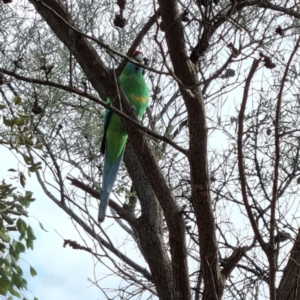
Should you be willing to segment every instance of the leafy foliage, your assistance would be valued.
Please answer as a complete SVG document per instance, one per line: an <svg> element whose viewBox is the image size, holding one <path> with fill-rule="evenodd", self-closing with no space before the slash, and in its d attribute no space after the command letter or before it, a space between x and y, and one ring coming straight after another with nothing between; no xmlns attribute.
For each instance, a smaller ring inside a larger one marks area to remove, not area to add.
<svg viewBox="0 0 300 300"><path fill-rule="evenodd" d="M91 240L90 252L100 264L110 267L110 275L119 277L123 285L115 291L100 289L122 299L138 298L144 293L154 298L165 290L180 292L180 287L188 287L180 296L188 298L190 293L198 300L218 290L218 298L239 299L256 299L260 297L275 299L276 283L283 278L288 255L298 230L300 169L299 136L300 119L299 114L300 59L297 50L299 46L300 10L297 1L246 1L167 1L150 2L140 1L88 1L83 0L30 2L11 10L5 7L5 14L0 16L0 48L2 77L0 111L3 118L0 143L8 145L20 152L29 172L36 172L39 182L52 200L63 209ZM93 217L97 209L102 162L99 152L104 111L103 106L109 92L119 100L122 113L127 109L117 87L117 72L127 50L137 45L147 59L145 74L153 98L142 121L148 139L129 131L130 142L124 156L126 167L122 168L115 191L119 205L112 201L114 222L104 233ZM119 232L117 246L112 241L113 227ZM107 276L100 271L95 274L95 284ZM25 185L25 172L19 172L20 184ZM19 224L24 240L29 233ZM151 153L143 161L144 149L150 149ZM138 254L143 258L139 265L134 262ZM164 279L170 288L160 288ZM157 163L149 168L154 156ZM175 255L182 248L184 255ZM256 68L251 76L253 62ZM133 247L136 252L127 255ZM32 18L33 9L38 13ZM136 153L140 160L133 160ZM49 173L54 180L49 182Z"/></svg>
<svg viewBox="0 0 300 300"><path fill-rule="evenodd" d="M23 271L18 263L21 254L25 252L27 248L33 250L33 241L36 239L31 226L23 219L28 215L26 210L34 199L32 197L32 192L26 191L24 195L15 191L17 190L13 186L2 181L0 185L0 250L2 253L0 257L0 295L7 296L12 295L21 299L22 291L27 289L27 282L23 275ZM36 277L37 273L33 267L29 266L31 275ZM15 232L19 234L14 234L12 238L10 232ZM18 241L14 238L18 236Z"/></svg>

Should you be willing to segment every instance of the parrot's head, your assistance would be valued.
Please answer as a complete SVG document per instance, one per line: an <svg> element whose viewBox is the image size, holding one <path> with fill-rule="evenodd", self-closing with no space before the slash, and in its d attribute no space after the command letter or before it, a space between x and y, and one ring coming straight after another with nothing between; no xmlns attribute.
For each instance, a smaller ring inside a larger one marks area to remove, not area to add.
<svg viewBox="0 0 300 300"><path fill-rule="evenodd" d="M135 51L132 57L134 60L141 64L144 64L144 61L142 52L138 51ZM139 74L143 74L144 69L141 66L137 65L131 64L132 68L132 71L133 69L135 73Z"/></svg>
<svg viewBox="0 0 300 300"><path fill-rule="evenodd" d="M144 69L142 66L138 65L131 61L127 63L123 72L123 76L135 74L139 75L143 75L143 71ZM142 52L138 51L135 51L131 57L131 59L135 61L140 64L145 64L145 63ZM121 75L122 77L122 74Z"/></svg>
<svg viewBox="0 0 300 300"><path fill-rule="evenodd" d="M138 51L135 51L133 55L133 59L140 63L141 63L145 62L143 60L143 56L142 52Z"/></svg>

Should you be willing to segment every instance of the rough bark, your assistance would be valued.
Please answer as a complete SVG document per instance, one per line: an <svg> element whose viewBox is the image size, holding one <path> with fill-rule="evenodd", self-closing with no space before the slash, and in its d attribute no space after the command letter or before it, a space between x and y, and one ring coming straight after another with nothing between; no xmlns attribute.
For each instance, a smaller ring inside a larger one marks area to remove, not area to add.
<svg viewBox="0 0 300 300"><path fill-rule="evenodd" d="M164 245L163 238L163 225L162 210L148 181L146 176L141 167L138 159L129 140L126 146L124 161L133 182L134 188L140 201L142 213L135 228L138 233L142 253L148 264L153 275L153 280L157 288L159 299L174 299L174 288L173 284L171 263Z"/></svg>
<svg viewBox="0 0 300 300"><path fill-rule="evenodd" d="M131 122L123 121L125 128L128 133L138 158L144 171L163 210L166 221L169 231L169 239L173 274L174 292L174 299L183 300L190 300L190 294L189 277L187 263L187 254L185 236L185 227L182 215L173 195L161 171L156 162L155 158L148 145L146 135L134 126ZM107 94L113 101L115 107L122 110L133 119L137 120L133 110L123 92L118 93L116 86L116 82L113 71L108 69L101 60L95 50L86 39L67 24L68 17L63 7L57 2L53 0L48 0L45 7L44 2L35 0L29 0L61 41L69 48L94 87L100 95ZM157 288L158 290L166 287L159 283L162 286Z"/></svg>
<svg viewBox="0 0 300 300"><path fill-rule="evenodd" d="M204 282L204 288L203 299L221 299L224 287L224 277L221 273L218 261L217 245L215 224L210 195L210 188L208 172L207 153L207 129L204 102L201 90L197 87L190 89L188 88L194 86L198 83L197 71L195 66L188 57L184 37L183 28L180 17L176 0L159 0L161 14L165 28L166 38L175 75L180 81L179 86L187 109L190 140L189 159L191 174L192 202L195 211L199 233L199 237L200 251Z"/></svg>
<svg viewBox="0 0 300 300"><path fill-rule="evenodd" d="M300 228L296 237L295 238L294 246L293 246L287 266L285 267L281 281L277 290L277 300L300 300Z"/></svg>
<svg viewBox="0 0 300 300"><path fill-rule="evenodd" d="M174 293L174 299L183 300L190 300L190 290L188 269L187 260L187 253L185 237L185 226L180 209L173 195L166 182L164 177L148 144L145 133L143 133L130 122L127 121L123 123L128 133L134 149L142 167L157 198L162 208L169 232L169 240L173 275ZM134 119L135 117L130 107L123 103L124 112Z"/></svg>

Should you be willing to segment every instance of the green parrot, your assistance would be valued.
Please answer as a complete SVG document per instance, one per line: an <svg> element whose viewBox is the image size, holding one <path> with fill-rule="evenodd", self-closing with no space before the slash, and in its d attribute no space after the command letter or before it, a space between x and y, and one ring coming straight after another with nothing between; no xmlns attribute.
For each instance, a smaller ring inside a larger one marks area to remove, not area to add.
<svg viewBox="0 0 300 300"><path fill-rule="evenodd" d="M111 191L115 182L123 155L125 146L128 136L119 116L107 109L105 114L104 125L104 133L101 146L101 152L104 156L104 166L102 178L102 184L100 198L100 204L98 218L99 223L104 221ZM131 104L135 107L135 112L138 118L141 119L147 107L149 98L149 90L147 85L143 76L143 68L133 63L129 62L125 67L119 78L120 85ZM140 63L143 63L143 57L141 52L135 50L133 57L133 59ZM107 103L110 103L109 98Z"/></svg>

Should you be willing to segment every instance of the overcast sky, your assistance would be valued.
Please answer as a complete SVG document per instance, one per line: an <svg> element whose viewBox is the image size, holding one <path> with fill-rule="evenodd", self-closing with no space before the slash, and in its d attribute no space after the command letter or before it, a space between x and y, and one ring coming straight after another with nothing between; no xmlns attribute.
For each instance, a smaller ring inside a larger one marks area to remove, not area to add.
<svg viewBox="0 0 300 300"><path fill-rule="evenodd" d="M92 278L93 270L93 264L91 256L82 251L74 250L70 248L63 248L63 241L59 234L65 238L80 241L79 237L67 215L45 196L35 178L35 173L31 178L27 177L26 189L34 192L33 197L37 200L30 205L29 212L30 217L29 221L37 238L34 243L34 251L28 249L26 254L21 256L28 262L23 261L21 264L27 280L29 289L38 299L45 300L53 300L54 294L56 300L75 299L81 300L92 299L101 299L101 291L90 283L88 281L88 277ZM6 171L10 168L18 169L18 163L16 158L9 153L9 151L1 147L1 155L0 178L9 181L9 175L14 174ZM36 270L38 274L36 277L32 278L29 272L29 268L28 263L32 265ZM41 222L48 232L43 231L38 223ZM28 292L29 299L34 298Z"/></svg>
<svg viewBox="0 0 300 300"><path fill-rule="evenodd" d="M83 251L78 250L74 250L68 247L63 248L63 238L74 240L82 244L82 241L74 227L69 217L44 194L33 174L31 178L27 176L26 190L33 191L36 201L31 204L29 210L29 221L37 238L34 243L34 251L28 250L22 257L21 265L25 274L25 277L28 282L28 290L31 291L26 293L29 299L36 297L40 300L67 300L71 299L78 300L88 300L106 299L99 288L95 287L87 278L94 280L94 264L91 255ZM6 171L10 168L18 169L20 165L15 157L7 150L0 146L1 161L0 159L0 180L4 179L8 182L14 183L17 187L21 185L17 182L9 179L13 173ZM119 279L111 277L100 282L101 287L108 287L117 288L119 284ZM117 224L112 232L110 230L110 237L115 242L121 231ZM99 263L96 269L97 276L109 273ZM34 267L38 274L34 278L30 276L28 263ZM40 227L39 222L42 223L47 232L43 231ZM143 261L141 257L135 256L135 261ZM126 253L130 252L131 249L126 249ZM104 227L109 221L109 220L104 222Z"/></svg>

